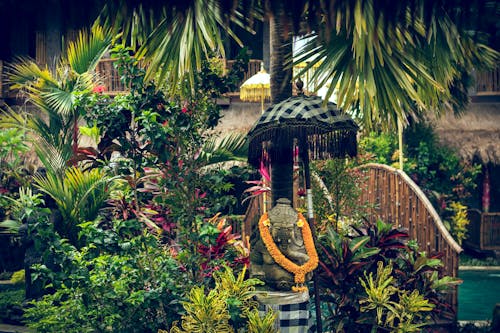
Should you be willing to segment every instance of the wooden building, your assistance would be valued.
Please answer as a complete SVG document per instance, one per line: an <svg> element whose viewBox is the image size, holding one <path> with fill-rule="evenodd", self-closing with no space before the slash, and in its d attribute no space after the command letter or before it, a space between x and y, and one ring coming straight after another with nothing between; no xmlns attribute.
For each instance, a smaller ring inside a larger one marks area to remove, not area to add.
<svg viewBox="0 0 500 333"><path fill-rule="evenodd" d="M463 245L482 250L495 250L500 251L500 66L497 70L476 74L475 88L471 93L471 102L461 117L448 114L434 121L436 133L441 143L454 149L464 161L482 164L482 172L477 181L477 189L473 198L473 205L469 213L469 218L471 222L469 226L469 236Z"/></svg>

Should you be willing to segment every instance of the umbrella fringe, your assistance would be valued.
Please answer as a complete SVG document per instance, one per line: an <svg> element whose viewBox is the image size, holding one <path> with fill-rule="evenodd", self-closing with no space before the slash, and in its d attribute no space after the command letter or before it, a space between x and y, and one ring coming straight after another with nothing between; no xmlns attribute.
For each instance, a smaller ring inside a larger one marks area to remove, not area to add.
<svg viewBox="0 0 500 333"><path fill-rule="evenodd" d="M245 87L240 89L240 99L245 101L256 102L260 102L263 97L264 99L265 100L269 100L271 96L270 95L270 89L268 88L262 87L248 88L250 87Z"/></svg>
<svg viewBox="0 0 500 333"><path fill-rule="evenodd" d="M249 151L248 162L255 167L259 166L262 153L262 142L270 141L279 146L289 143L294 139L307 139L309 150L311 160L334 158L353 157L357 155L357 150L356 129L348 128L338 129L331 131L325 133L325 129L320 127L312 128L297 127L290 130L290 124L287 124L286 128L271 128L253 135L249 145Z"/></svg>

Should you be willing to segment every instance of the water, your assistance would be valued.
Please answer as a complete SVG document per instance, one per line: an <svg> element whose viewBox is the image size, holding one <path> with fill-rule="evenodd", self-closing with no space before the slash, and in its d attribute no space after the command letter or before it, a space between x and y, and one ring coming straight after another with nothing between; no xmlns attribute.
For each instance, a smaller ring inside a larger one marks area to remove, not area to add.
<svg viewBox="0 0 500 333"><path fill-rule="evenodd" d="M500 303L500 270L465 270L459 272L459 277L463 282L458 289L458 320L491 320L493 309L496 303Z"/></svg>

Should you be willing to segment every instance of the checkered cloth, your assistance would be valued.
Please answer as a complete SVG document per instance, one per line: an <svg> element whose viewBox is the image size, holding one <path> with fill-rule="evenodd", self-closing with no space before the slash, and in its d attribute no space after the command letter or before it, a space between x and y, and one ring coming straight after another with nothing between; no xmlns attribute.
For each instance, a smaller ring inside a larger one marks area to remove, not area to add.
<svg viewBox="0 0 500 333"><path fill-rule="evenodd" d="M324 107L322 97L298 95L287 99L268 108L261 116L248 134L249 148L249 161L253 166L258 166L262 150L262 142L269 141L275 143L280 140L288 142L293 139L307 140L314 157L320 158L352 156L356 155L356 135L358 128L357 124L344 112L337 108L336 104L329 102Z"/></svg>
<svg viewBox="0 0 500 333"><path fill-rule="evenodd" d="M259 309L259 315L264 317L268 310L271 309L277 314L277 318L275 322L275 328L282 333L303 333L314 332L310 329L311 325L310 321L309 301L295 304L260 304Z"/></svg>

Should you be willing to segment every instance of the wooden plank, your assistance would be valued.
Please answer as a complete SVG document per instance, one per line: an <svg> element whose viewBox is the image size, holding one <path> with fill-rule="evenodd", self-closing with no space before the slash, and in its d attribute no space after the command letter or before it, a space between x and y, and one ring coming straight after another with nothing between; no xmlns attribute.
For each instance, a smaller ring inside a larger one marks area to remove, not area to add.
<svg viewBox="0 0 500 333"><path fill-rule="evenodd" d="M35 46L36 50L35 59L36 63L40 65L46 65L47 63L47 48L46 35L44 31L37 31L36 34Z"/></svg>
<svg viewBox="0 0 500 333"><path fill-rule="evenodd" d="M380 207L381 215L381 219L387 223L387 172L384 170L379 170L382 176L381 178L381 182L379 188L379 194L381 198Z"/></svg>

